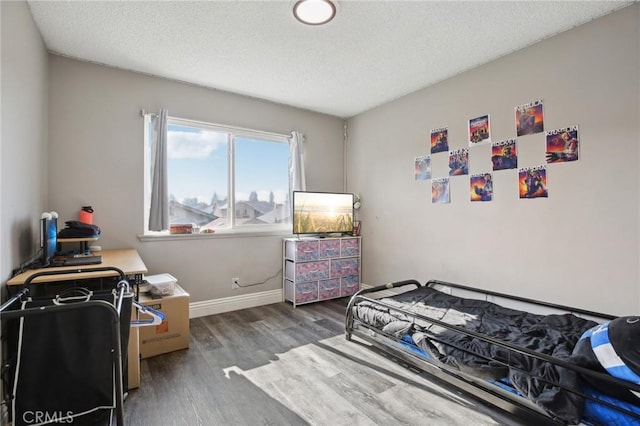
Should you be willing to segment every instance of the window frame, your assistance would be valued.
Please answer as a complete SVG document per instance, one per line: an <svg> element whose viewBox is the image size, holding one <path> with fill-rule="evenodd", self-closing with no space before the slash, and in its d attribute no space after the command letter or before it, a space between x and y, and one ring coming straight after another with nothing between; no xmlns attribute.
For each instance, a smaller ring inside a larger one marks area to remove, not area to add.
<svg viewBox="0 0 640 426"><path fill-rule="evenodd" d="M235 145L236 139L241 138L266 141L264 143L283 143L290 147L290 139L288 135L252 129L206 122L171 116L166 117L168 125L177 125L228 134L227 171L227 212L229 221L228 228L216 229L214 233L178 234L170 234L169 230L161 231L152 231L148 230L151 186L150 171L152 164L151 158L152 149L149 145L152 130L151 125L151 115L144 115L144 213L143 234L138 237L142 240L205 238L216 237L286 235L292 235L292 223L268 224L236 224L235 193ZM291 197L291 176L287 169L288 186L289 200ZM289 152L289 165L291 161Z"/></svg>

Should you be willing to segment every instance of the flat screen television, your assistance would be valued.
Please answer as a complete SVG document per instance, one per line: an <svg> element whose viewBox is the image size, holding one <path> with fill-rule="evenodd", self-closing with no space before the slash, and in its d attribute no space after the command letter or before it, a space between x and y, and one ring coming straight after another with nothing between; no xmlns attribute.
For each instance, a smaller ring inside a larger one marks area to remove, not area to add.
<svg viewBox="0 0 640 426"><path fill-rule="evenodd" d="M55 212L47 212L42 214L40 226L40 243L42 251L42 254L40 258L39 266L44 267L49 266L54 255L57 249L57 224L58 214Z"/></svg>
<svg viewBox="0 0 640 426"><path fill-rule="evenodd" d="M312 192L310 191L293 191L293 197L292 212L293 234L318 234L322 235L351 233L353 231L354 217L354 194L348 193Z"/></svg>

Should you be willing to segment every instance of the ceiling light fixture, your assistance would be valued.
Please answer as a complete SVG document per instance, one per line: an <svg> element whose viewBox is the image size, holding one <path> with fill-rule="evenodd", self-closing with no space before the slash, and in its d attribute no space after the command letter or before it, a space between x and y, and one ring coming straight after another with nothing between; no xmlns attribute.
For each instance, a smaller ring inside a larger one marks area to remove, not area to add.
<svg viewBox="0 0 640 426"><path fill-rule="evenodd" d="M293 13L296 19L305 24L310 25L322 25L331 21L336 16L336 6L331 0L298 0L293 7Z"/></svg>

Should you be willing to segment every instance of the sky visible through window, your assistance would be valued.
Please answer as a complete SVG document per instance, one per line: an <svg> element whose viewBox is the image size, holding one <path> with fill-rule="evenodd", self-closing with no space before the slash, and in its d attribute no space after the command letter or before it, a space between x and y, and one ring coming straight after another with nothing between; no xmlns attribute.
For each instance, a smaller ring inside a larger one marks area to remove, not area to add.
<svg viewBox="0 0 640 426"><path fill-rule="evenodd" d="M170 124L168 128L168 151L169 193L179 202L183 202L185 198L197 198L199 202L210 203L214 193L222 200L228 197L228 165L227 160L229 149L228 133L224 133L179 125ZM237 137L235 149L235 182L236 200L248 200L252 191L257 192L259 201L269 201L269 194L273 191L275 203L283 203L286 199L288 191L288 170L289 148L287 143L268 141Z"/></svg>

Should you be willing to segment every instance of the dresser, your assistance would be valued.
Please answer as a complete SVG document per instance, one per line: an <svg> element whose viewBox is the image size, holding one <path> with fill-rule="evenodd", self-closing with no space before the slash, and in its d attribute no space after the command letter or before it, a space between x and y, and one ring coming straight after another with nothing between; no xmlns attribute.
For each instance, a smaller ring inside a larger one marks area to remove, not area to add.
<svg viewBox="0 0 640 426"><path fill-rule="evenodd" d="M310 237L298 238L287 238L283 240L283 275L284 299L292 302L294 307L297 305L353 295L360 289L361 261L361 237L349 237L325 238Z"/></svg>

